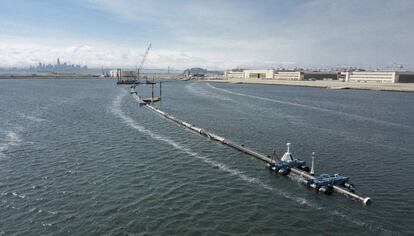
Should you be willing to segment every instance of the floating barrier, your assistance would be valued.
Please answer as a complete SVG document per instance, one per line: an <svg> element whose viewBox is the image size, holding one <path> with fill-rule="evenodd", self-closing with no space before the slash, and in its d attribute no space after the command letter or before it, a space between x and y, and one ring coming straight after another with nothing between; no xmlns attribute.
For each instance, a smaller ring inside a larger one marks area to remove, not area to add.
<svg viewBox="0 0 414 236"><path fill-rule="evenodd" d="M146 103L142 104L142 100L140 96L133 92L132 95L137 102L141 105L145 105L149 109L174 122L187 128L208 138L219 142L235 149L258 159L265 162L270 166L274 161L267 156L244 146L245 145L238 144L213 133L207 131L201 128L187 122L181 120L151 105ZM362 203L368 205L373 201L368 197L362 197L357 194L352 192L348 189L344 187L333 185L331 189L335 192L340 193L346 196ZM294 174L302 178L304 183L308 183L308 180L312 180L316 178L312 175L314 174L314 153L312 153L312 166L311 173L301 170L297 168L290 168L290 173ZM289 149L288 152L290 154Z"/></svg>

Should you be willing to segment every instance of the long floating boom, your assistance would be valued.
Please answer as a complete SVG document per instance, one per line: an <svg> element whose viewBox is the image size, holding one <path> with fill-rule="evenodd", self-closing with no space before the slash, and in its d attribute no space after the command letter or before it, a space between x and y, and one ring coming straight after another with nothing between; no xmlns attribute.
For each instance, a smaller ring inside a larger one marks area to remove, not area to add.
<svg viewBox="0 0 414 236"><path fill-rule="evenodd" d="M220 136L213 133L207 131L201 128L179 119L153 106L149 104L145 104L146 107L155 112L174 122L187 128L195 132L233 148L256 158L269 164L272 163L272 159L258 152L226 139ZM334 191L340 193L357 201L361 202L366 205L368 205L371 203L371 199L368 197L363 197L356 194L344 188L334 185L333 188ZM291 172L307 180L315 179L315 177L304 171L300 170L296 168L291 168ZM134 99L142 105L142 99L136 93L132 93Z"/></svg>

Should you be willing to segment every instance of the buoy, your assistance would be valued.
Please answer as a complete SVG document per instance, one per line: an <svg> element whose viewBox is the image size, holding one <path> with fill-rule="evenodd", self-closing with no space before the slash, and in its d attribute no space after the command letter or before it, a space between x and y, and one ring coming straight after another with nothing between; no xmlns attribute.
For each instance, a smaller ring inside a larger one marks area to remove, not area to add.
<svg viewBox="0 0 414 236"><path fill-rule="evenodd" d="M363 201L364 204L366 205L370 205L371 203L371 199L368 197L366 197Z"/></svg>

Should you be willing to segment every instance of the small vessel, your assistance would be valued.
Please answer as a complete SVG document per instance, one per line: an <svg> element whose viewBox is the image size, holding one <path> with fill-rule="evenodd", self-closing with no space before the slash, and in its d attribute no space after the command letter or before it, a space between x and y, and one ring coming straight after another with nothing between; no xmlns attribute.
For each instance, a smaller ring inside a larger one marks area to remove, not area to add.
<svg viewBox="0 0 414 236"><path fill-rule="evenodd" d="M120 79L117 81L117 84L140 84L140 81L136 79L128 79L124 80Z"/></svg>
<svg viewBox="0 0 414 236"><path fill-rule="evenodd" d="M145 102L150 103L157 102L161 100L161 97L159 96L155 96L153 97L145 98L141 99Z"/></svg>
<svg viewBox="0 0 414 236"><path fill-rule="evenodd" d="M306 162L298 159L294 159L290 151L290 143L287 143L287 150L279 162L276 162L276 153L274 150L272 156L272 161L269 165L270 169L279 173L283 175L288 175L290 172L291 168L295 168L308 172L310 171L309 167L305 166Z"/></svg>
<svg viewBox="0 0 414 236"><path fill-rule="evenodd" d="M349 179L349 177L342 176L338 174L332 174L334 175L326 174L321 174L321 175L313 179L308 179L306 184L310 187L311 187L317 190L325 193L328 194L332 193L334 185L348 188L350 191L355 192L354 187L352 184L348 183Z"/></svg>
<svg viewBox="0 0 414 236"><path fill-rule="evenodd" d="M311 168L305 165L306 163L304 160L294 159L290 151L290 143L287 143L287 150L281 159L277 161L276 153L274 150L272 155L271 162L267 165L271 170L283 175L289 175L292 170L295 174L304 173L299 176L305 177L301 182L308 186L326 194L332 194L334 186L338 186L347 188L351 192L355 191L354 185L349 182L349 177L338 175L340 174L322 174L317 177L313 177L314 173L314 159L315 161L314 151L312 154L312 163Z"/></svg>

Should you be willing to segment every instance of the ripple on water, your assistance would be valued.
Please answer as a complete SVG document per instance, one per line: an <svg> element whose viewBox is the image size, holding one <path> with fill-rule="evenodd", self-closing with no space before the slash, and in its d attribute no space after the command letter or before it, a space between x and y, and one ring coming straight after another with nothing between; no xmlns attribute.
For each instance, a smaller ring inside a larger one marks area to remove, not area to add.
<svg viewBox="0 0 414 236"><path fill-rule="evenodd" d="M47 121L36 120L43 115L29 113L35 117L24 117L33 127L26 127L26 133L16 129L6 129L15 132L21 142L15 146L11 145L4 152L8 158L1 163L0 200L1 232L25 234L50 235L128 234L179 235L183 234L271 235L276 232L297 235L340 234L344 232L351 234L393 234L387 228L404 232L403 226L392 226L397 222L403 224L409 220L394 219L397 215L410 220L410 202L400 200L410 196L410 190L404 191L397 184L393 192L384 191L387 186L395 185L396 181L390 178L384 179L384 189L374 185L371 193L375 199L374 205L367 209L339 196L328 197L305 190L297 183L271 175L264 171L261 164L229 149L198 137L143 109L139 109L133 100L124 99L127 91L118 96L118 89L114 90L112 83L103 95L93 91L101 85L94 82L91 88L75 86L73 90L63 95L69 102L63 104L47 116ZM337 135L327 128L323 130L309 128L308 117L289 115L279 111L278 103L255 99L241 105L234 101L240 99L232 94L221 93L201 84L197 84L177 91L188 96L200 96L196 100L205 102L203 109L212 109L209 101L227 101L217 106L224 115L236 116L246 111L265 112L257 115L246 114L247 120L255 118L265 125L276 112L275 120L280 120L279 128L290 124L295 132L306 129L302 134L306 137L317 131L320 136L328 135L336 141L352 142L352 130L346 129ZM232 133L225 116L215 117L193 113L186 115L185 107L178 116L186 120L190 116L203 127L211 121L228 125L221 130L226 137L237 137L244 142L246 131L255 132L258 127L247 125ZM343 157L347 162L346 166L333 165L334 160L329 155L324 161L328 168L342 170L347 167L358 169L362 157L371 160L369 156ZM358 177L357 171L350 171L354 178L370 186L378 176L374 170ZM371 139L364 137L355 138L352 147L357 150L365 147L360 142L373 142L384 137L375 134ZM263 142L262 147L272 142L263 137L267 132L262 132L248 140L255 147ZM166 91L169 100L164 100L164 106L176 114L172 104L177 98ZM8 138L6 130L0 133L0 146ZM377 145L377 155L392 149ZM28 148L22 145L27 140L36 140L35 144ZM316 109L290 105L291 109L308 110ZM411 153L409 146L394 151ZM390 170L382 170L382 174L391 174ZM298 139L307 144L298 134ZM18 152L11 149L18 146ZM384 163L394 163L388 159ZM27 158L12 158L8 157L31 157ZM34 126L37 132L31 132Z"/></svg>
<svg viewBox="0 0 414 236"><path fill-rule="evenodd" d="M4 139L0 139L0 157L4 157L6 156L6 152L12 147L20 145L22 143L22 139L18 133L20 131L23 129L21 128L17 128L18 131L11 130L7 131L6 132L5 137L2 138Z"/></svg>

